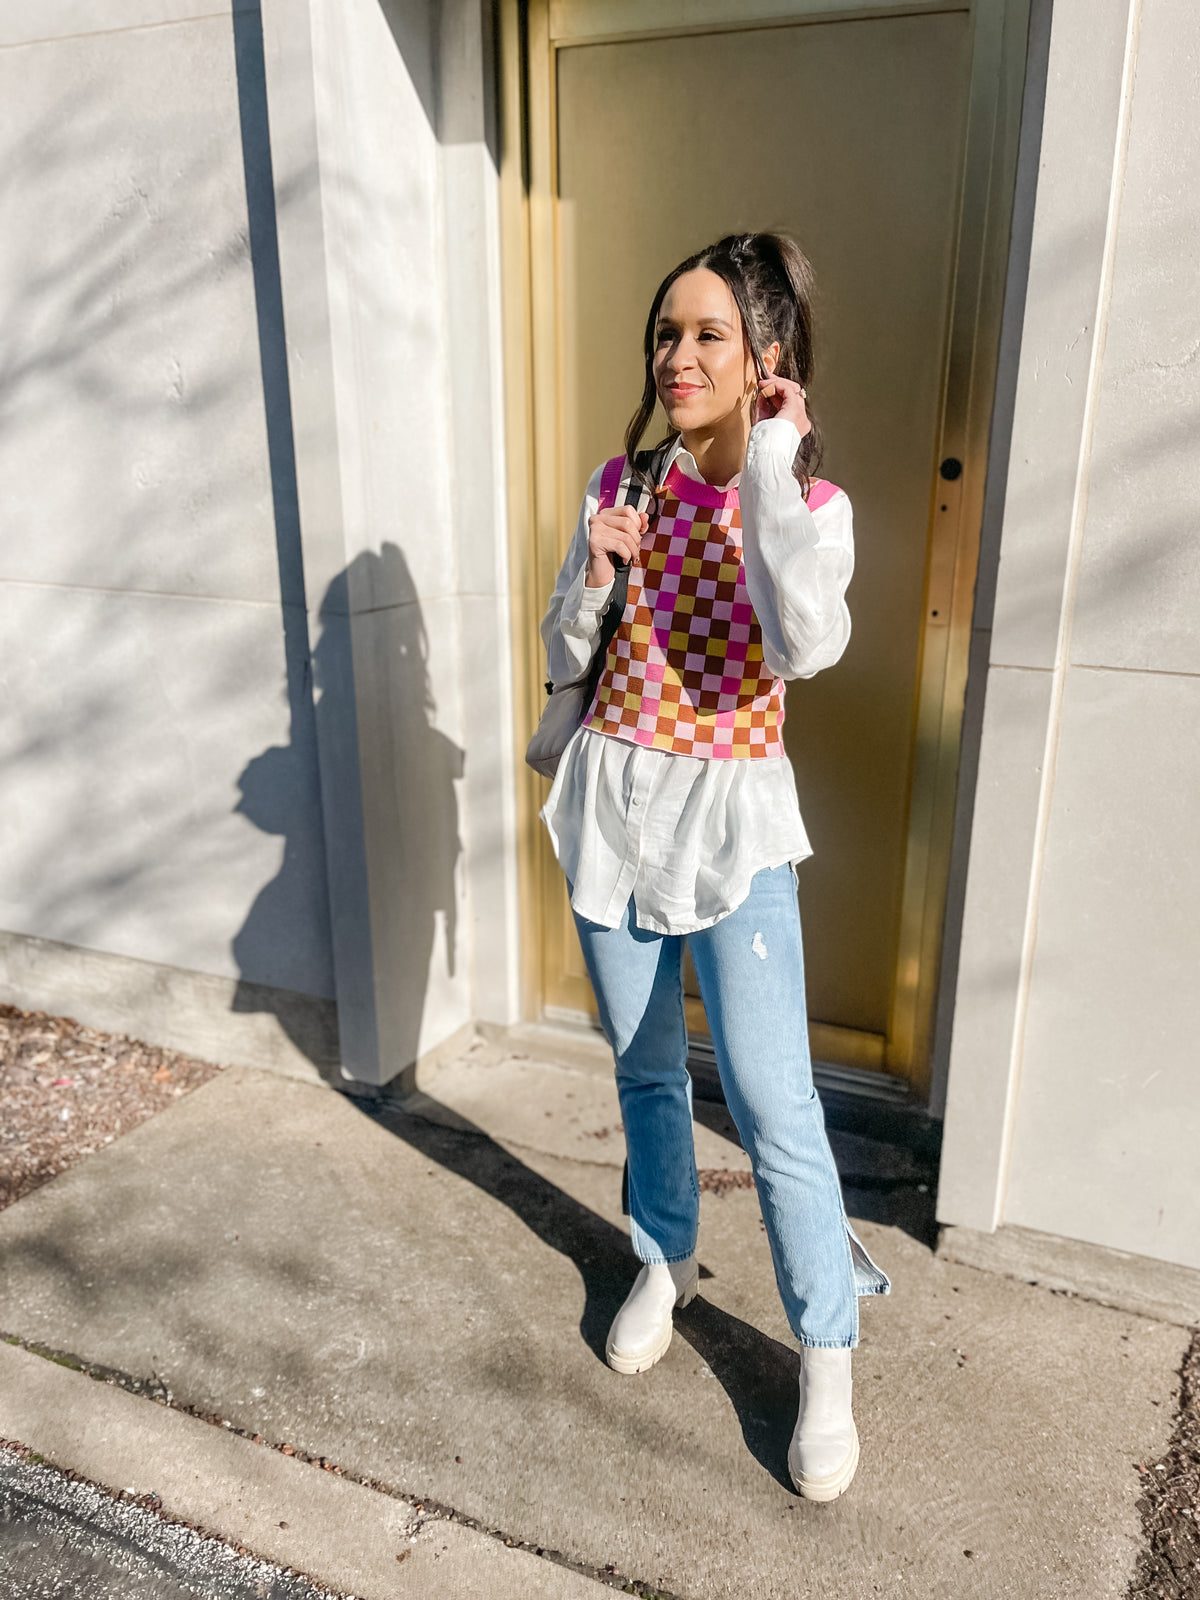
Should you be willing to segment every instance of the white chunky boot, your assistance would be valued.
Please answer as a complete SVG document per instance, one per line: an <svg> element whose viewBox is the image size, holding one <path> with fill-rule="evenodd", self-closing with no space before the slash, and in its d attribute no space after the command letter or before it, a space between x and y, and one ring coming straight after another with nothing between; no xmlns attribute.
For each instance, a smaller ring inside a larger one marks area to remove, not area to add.
<svg viewBox="0 0 1200 1600"><path fill-rule="evenodd" d="M614 1370L623 1374L639 1373L654 1365L668 1350L673 1332L673 1308L690 1304L698 1289L698 1267L694 1256L680 1263L643 1265L628 1296L613 1321L606 1343L607 1362Z"/></svg>
<svg viewBox="0 0 1200 1600"><path fill-rule="evenodd" d="M817 1501L829 1501L838 1497L850 1486L859 1460L859 1443L851 1409L851 1350L847 1348L823 1348L801 1347L800 1397L798 1418L788 1454L788 1466L793 1483L801 1497Z"/></svg>

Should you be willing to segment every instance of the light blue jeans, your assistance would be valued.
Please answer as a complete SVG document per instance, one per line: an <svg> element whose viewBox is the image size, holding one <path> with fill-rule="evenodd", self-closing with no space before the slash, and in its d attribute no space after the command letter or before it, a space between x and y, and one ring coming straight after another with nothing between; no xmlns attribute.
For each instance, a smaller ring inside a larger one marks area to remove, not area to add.
<svg viewBox="0 0 1200 1600"><path fill-rule="evenodd" d="M814 1091L808 1040L801 933L793 869L787 865L757 872L746 901L715 924L688 936L726 1101L752 1166L784 1311L796 1339L807 1346L854 1347L858 1341L858 1295L889 1293L889 1280L869 1258L847 1220L820 1102ZM583 953L614 1058L628 1159L628 1201L634 1254L645 1263L684 1261L697 1249L699 1205L682 981L683 937L639 930L632 899L621 924L612 930L575 916Z"/></svg>

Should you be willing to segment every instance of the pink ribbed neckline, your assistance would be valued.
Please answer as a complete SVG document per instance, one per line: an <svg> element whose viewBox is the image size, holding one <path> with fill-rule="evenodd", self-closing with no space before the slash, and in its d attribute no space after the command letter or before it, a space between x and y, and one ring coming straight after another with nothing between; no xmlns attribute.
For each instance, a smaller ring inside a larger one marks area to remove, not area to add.
<svg viewBox="0 0 1200 1600"><path fill-rule="evenodd" d="M665 486L680 503L702 506L727 508L738 504L738 488L722 489L698 480L685 473L673 462L668 472Z"/></svg>
<svg viewBox="0 0 1200 1600"><path fill-rule="evenodd" d="M721 489L693 478L681 470L675 462L668 471L665 487L680 503L725 509L739 505L739 488ZM839 493L838 486L826 480L818 478L812 480L807 502L809 511L815 511Z"/></svg>

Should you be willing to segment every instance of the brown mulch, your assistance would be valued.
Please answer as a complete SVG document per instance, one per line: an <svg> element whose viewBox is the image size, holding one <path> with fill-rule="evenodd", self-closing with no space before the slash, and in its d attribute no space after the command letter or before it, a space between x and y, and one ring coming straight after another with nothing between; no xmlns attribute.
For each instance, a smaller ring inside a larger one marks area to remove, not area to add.
<svg viewBox="0 0 1200 1600"><path fill-rule="evenodd" d="M218 1066L123 1036L103 1033L66 1018L0 1005L0 1209L6 1207L211 1079L221 1070Z"/></svg>
<svg viewBox="0 0 1200 1600"><path fill-rule="evenodd" d="M1182 1365L1178 1412L1168 1450L1160 1461L1148 1467L1137 1464L1144 1492L1138 1503L1147 1548L1140 1553L1136 1573L1127 1592L1127 1600L1148 1596L1156 1600L1200 1600L1200 1330L1196 1330Z"/></svg>

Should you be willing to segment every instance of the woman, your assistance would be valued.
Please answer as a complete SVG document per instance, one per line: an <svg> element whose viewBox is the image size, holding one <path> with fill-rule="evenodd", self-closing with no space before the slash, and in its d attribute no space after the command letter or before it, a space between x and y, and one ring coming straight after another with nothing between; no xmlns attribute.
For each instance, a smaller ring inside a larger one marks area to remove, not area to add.
<svg viewBox="0 0 1200 1600"><path fill-rule="evenodd" d="M854 564L849 500L843 491L813 476L820 444L805 402L812 369L811 268L794 242L772 234L729 236L680 264L657 290L646 327L646 389L624 440L632 463L657 401L666 413L670 437L656 458L651 512L615 504L627 458L617 458L594 473L542 629L553 683L580 680L593 657L617 562L629 564L627 603L589 712L564 753L542 815L565 873L589 975L613 1054L628 1153L627 1194L633 1249L643 1265L607 1339L608 1362L620 1373L643 1372L669 1347L673 1309L696 1294L698 1199L681 975L683 940L690 945L726 1100L752 1164L784 1309L801 1349L800 1402L788 1465L800 1495L830 1501L850 1486L860 1450L851 1410L850 1352L858 1343L857 1297L891 1288L850 1229L811 1074L794 864L811 854L782 737L784 678L809 677L840 659L851 627L844 597Z"/></svg>

